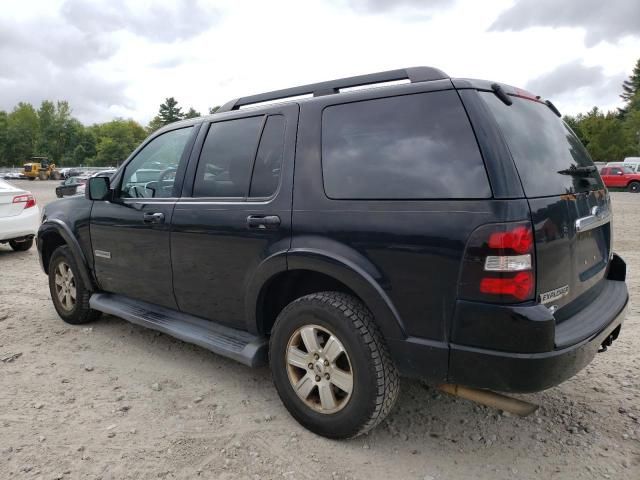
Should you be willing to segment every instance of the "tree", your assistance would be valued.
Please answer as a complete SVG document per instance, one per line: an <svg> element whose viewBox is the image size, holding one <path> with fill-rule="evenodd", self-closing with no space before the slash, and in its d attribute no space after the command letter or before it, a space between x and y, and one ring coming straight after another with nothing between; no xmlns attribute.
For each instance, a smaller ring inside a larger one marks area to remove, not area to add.
<svg viewBox="0 0 640 480"><path fill-rule="evenodd" d="M640 59L638 59L632 73L629 78L630 79L624 81L622 85L623 92L620 96L625 102L630 103L630 102L636 94L640 92Z"/></svg>
<svg viewBox="0 0 640 480"><path fill-rule="evenodd" d="M186 114L185 113L184 118L188 119L192 118L196 118L201 116L200 112L196 111L193 107L190 107Z"/></svg>
<svg viewBox="0 0 640 480"><path fill-rule="evenodd" d="M123 162L147 135L145 129L136 122L132 120L117 119L110 122L92 127L96 132L97 139L96 152L96 157L93 163L99 166L116 166Z"/></svg>
<svg viewBox="0 0 640 480"><path fill-rule="evenodd" d="M218 109L219 111L220 106L213 106L215 107L211 107L207 110L209 110L209 114L213 114L217 112Z"/></svg>
<svg viewBox="0 0 640 480"><path fill-rule="evenodd" d="M6 150L7 143L8 129L8 114L4 111L0 110L0 166L9 166Z"/></svg>
<svg viewBox="0 0 640 480"><path fill-rule="evenodd" d="M182 113L181 108L177 106L178 104L174 97L169 97L165 99L165 103L161 104L159 110L158 116L164 125L180 120L184 118L184 114Z"/></svg>
<svg viewBox="0 0 640 480"><path fill-rule="evenodd" d="M8 116L7 121L7 128L6 153L9 164L21 165L34 155L39 134L39 121L37 112L32 105L28 103L20 102Z"/></svg>

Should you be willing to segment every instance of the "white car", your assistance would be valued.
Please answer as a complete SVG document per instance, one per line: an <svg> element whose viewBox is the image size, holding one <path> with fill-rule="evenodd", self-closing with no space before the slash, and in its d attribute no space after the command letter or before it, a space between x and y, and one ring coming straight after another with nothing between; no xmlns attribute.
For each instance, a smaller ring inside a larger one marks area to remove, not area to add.
<svg viewBox="0 0 640 480"><path fill-rule="evenodd" d="M40 210L33 195L28 191L16 187L0 179L0 243L9 243L12 248L17 251L24 251L30 249L33 244L33 239L40 225Z"/></svg>

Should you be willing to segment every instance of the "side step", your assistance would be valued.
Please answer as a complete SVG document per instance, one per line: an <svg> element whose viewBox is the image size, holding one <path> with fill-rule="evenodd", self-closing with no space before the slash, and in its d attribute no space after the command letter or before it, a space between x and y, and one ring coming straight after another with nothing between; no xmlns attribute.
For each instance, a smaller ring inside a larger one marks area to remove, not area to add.
<svg viewBox="0 0 640 480"><path fill-rule="evenodd" d="M232 359L251 367L266 365L268 361L267 357L268 341L266 337L259 337L247 332L228 327L187 314L133 299L120 295L104 293L96 293L91 296L90 301L91 308L123 319L135 324L162 332L187 342L198 345L215 353Z"/></svg>

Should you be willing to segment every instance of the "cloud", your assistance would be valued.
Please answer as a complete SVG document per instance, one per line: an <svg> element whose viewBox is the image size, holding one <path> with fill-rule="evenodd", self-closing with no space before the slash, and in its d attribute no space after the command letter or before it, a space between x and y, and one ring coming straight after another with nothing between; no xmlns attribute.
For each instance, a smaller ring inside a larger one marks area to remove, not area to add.
<svg viewBox="0 0 640 480"><path fill-rule="evenodd" d="M113 0L99 3L89 2L82 0L66 0L61 9L61 14L68 23L79 30L89 34L109 33L123 30L153 41L164 42L172 42L178 40L191 38L214 26L220 19L220 13L214 8L205 7L195 0L179 0L171 6L154 2L148 8L142 9L131 8L132 2L126 2L122 0Z"/></svg>
<svg viewBox="0 0 640 480"><path fill-rule="evenodd" d="M540 95L544 98L551 98L557 106L562 107L562 103L573 104L582 104L587 98L601 105L615 103L620 90L620 86L625 77L624 73L613 75L606 75L602 66L585 66L579 59L561 65L550 71L528 82L525 88L535 94Z"/></svg>
<svg viewBox="0 0 640 480"><path fill-rule="evenodd" d="M453 0L347 0L347 4L357 12L364 13L383 13L395 10L405 9L420 10L431 10L447 6L456 2Z"/></svg>
<svg viewBox="0 0 640 480"><path fill-rule="evenodd" d="M636 0L519 0L514 6L500 14L489 30L498 31L518 31L533 27L573 27L582 28L586 30L585 42L587 46L593 46L602 41L615 42L628 35L635 36L640 36L640 1Z"/></svg>

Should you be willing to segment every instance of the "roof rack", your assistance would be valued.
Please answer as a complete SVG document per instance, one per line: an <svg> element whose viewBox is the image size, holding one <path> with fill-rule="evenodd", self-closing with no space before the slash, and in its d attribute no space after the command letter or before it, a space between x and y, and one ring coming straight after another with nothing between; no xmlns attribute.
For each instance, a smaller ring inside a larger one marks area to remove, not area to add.
<svg viewBox="0 0 640 480"><path fill-rule="evenodd" d="M341 89L375 84L407 79L412 83L431 81L449 78L449 76L437 68L422 66L380 72L350 77L268 92L234 99L226 103L218 109L216 113L231 111L249 105L311 94L315 97L339 93Z"/></svg>

